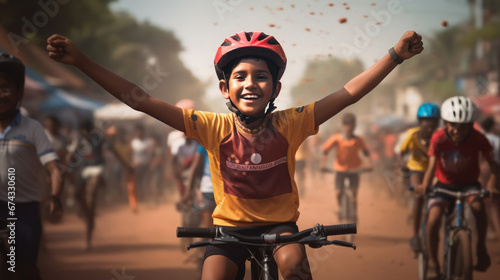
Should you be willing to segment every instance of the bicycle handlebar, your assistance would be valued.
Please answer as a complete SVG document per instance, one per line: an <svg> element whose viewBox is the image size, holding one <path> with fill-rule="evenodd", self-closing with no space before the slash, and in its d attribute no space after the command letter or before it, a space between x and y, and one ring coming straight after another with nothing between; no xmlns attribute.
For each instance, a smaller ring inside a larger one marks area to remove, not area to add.
<svg viewBox="0 0 500 280"><path fill-rule="evenodd" d="M459 191L455 191L443 188L435 187L437 188L432 188L429 192L430 195L439 194L444 194L451 197L458 198L467 197L473 195L478 195L481 197L489 197L490 195L490 191L481 189L482 190L471 190L464 192Z"/></svg>
<svg viewBox="0 0 500 280"><path fill-rule="evenodd" d="M357 233L356 223L346 224L324 226L317 224L315 227L303 230L299 232L289 235L267 234L263 234L260 236L250 236L232 232L221 227L203 228L177 227L177 237L217 238L225 238L232 237L237 239L237 241L251 243L256 245L263 244L273 243L277 244L282 243L296 242L306 238L306 237L314 235L318 237L325 237L334 235L353 234Z"/></svg>
<svg viewBox="0 0 500 280"><path fill-rule="evenodd" d="M481 190L476 189L463 192L464 191L454 191L449 189L437 187L430 187L429 189L428 187L426 194L430 196L434 196L438 194L442 194L450 196L456 198L460 198L467 197L473 195L478 195L482 198L491 196L491 192L488 190L481 189ZM415 187L410 185L409 190L411 191L415 191Z"/></svg>
<svg viewBox="0 0 500 280"><path fill-rule="evenodd" d="M355 170L340 171L329 168L322 168L321 167L320 172L325 173L333 173L331 174L338 173L354 174L358 174L370 172L372 171L372 169L366 168L355 169Z"/></svg>
<svg viewBox="0 0 500 280"><path fill-rule="evenodd" d="M177 229L176 233L177 237L188 237L209 238L215 238L217 229L216 227L208 228L202 228L182 227L177 227Z"/></svg>

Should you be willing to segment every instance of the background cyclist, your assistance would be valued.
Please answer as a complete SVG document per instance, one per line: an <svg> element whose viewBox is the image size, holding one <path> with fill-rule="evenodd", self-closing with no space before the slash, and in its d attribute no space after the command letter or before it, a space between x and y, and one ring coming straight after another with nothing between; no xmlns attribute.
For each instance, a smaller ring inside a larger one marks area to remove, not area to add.
<svg viewBox="0 0 500 280"><path fill-rule="evenodd" d="M415 187L422 183L425 171L427 170L429 158L427 154L430 141L432 135L439 125L440 119L440 111L437 105L430 103L424 103L419 107L417 112L418 126L407 130L402 142L398 159L401 166L405 169L410 171L410 175L409 182L411 186ZM422 210L424 202L424 196L418 194L414 194L414 202L412 211L413 223L413 236L410 240L410 247L416 252L421 251L421 245L419 237ZM407 158L406 163L404 158Z"/></svg>
<svg viewBox="0 0 500 280"><path fill-rule="evenodd" d="M342 132L333 134L322 146L323 151L323 155L321 163L321 169L325 168L329 151L335 148L336 154L333 165L333 169L336 171L335 176L335 186L338 205L340 205L340 201L346 182L347 181L354 194L354 204L356 208L357 189L358 190L360 176L359 173L353 173L353 171L359 171L363 165L363 160L366 166L363 170L370 171L373 169L371 157L363 139L353 133L356 127L356 116L351 113L345 113L342 117Z"/></svg>
<svg viewBox="0 0 500 280"><path fill-rule="evenodd" d="M429 165L424 177L422 184L417 187L417 194L424 195L430 186L435 175L438 181L437 186L454 190L460 190L464 191L470 188L482 188L478 182L479 172L479 155L481 154L489 164L492 171L488 185L489 190L493 190L497 180L498 166L494 159L492 147L484 135L473 128L473 123L479 113L478 109L469 98L456 96L445 100L441 107L441 115L445 123L445 127L436 131L432 137L428 153L429 157ZM429 266L427 272L427 279L440 279L440 265L438 259L439 232L443 214L454 204L454 199L444 196L437 196L428 200L427 245L429 249ZM470 196L468 201L475 217L478 237L476 250L478 260L475 269L479 271L486 271L491 264L485 243L487 221L484 204L478 196Z"/></svg>

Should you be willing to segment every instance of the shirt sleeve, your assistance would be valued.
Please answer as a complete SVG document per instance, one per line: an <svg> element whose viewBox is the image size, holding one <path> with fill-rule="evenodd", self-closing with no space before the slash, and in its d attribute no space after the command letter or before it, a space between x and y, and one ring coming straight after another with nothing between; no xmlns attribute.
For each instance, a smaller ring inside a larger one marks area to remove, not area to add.
<svg viewBox="0 0 500 280"><path fill-rule="evenodd" d="M231 114L217 114L209 112L197 111L190 109L183 109L184 122L187 138L194 138L204 147L209 150L216 148L220 144L220 139L229 134L233 128Z"/></svg>
<svg viewBox="0 0 500 280"><path fill-rule="evenodd" d="M311 103L305 106L295 108L291 108L273 113L272 121L273 121L275 127L277 127L280 132L289 142L293 150L297 150L298 148L307 137L316 134L318 131L318 127L315 123L314 114L315 103Z"/></svg>
<svg viewBox="0 0 500 280"><path fill-rule="evenodd" d="M436 151L437 145L439 142L439 135L442 133L436 132L432 135L430 142L428 150L428 155L429 157L434 156L436 156Z"/></svg>
<svg viewBox="0 0 500 280"><path fill-rule="evenodd" d="M53 148L44 130L40 124L37 122L33 124L31 133L32 133L33 140L36 150L36 152L43 166L44 165L51 161L59 159Z"/></svg>
<svg viewBox="0 0 500 280"><path fill-rule="evenodd" d="M328 151L334 147L338 140L338 138L336 134L334 135L333 135L322 145L322 149L324 152Z"/></svg>
<svg viewBox="0 0 500 280"><path fill-rule="evenodd" d="M367 148L365 142L363 139L364 138L358 137L359 147L360 150L364 152L369 150Z"/></svg>
<svg viewBox="0 0 500 280"><path fill-rule="evenodd" d="M401 136L403 140L401 141L401 145L399 147L399 151L397 152L407 152L409 149L409 144L411 140L413 134L411 133L406 132Z"/></svg>
<svg viewBox="0 0 500 280"><path fill-rule="evenodd" d="M488 161L494 161L495 159L494 153L493 151L493 147L484 134L483 134L479 132L477 134L479 146L482 154Z"/></svg>

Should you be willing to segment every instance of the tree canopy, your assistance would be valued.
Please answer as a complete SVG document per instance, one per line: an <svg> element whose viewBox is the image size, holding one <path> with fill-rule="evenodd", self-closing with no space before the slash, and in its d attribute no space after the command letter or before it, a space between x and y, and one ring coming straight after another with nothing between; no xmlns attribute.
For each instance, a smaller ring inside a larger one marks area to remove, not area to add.
<svg viewBox="0 0 500 280"><path fill-rule="evenodd" d="M203 83L195 78L192 74L183 64L179 57L182 47L180 42L171 31L161 29L148 22L139 22L133 17L125 13L113 13L108 5L115 0L96 0L80 1L58 0L47 1L31 0L24 1L8 0L0 0L0 23L8 32L17 34L32 43L45 48L46 40L50 35L55 33L68 36L87 55L112 71L132 81L145 89L151 94L168 102L175 103L178 99L199 97L204 89Z"/></svg>

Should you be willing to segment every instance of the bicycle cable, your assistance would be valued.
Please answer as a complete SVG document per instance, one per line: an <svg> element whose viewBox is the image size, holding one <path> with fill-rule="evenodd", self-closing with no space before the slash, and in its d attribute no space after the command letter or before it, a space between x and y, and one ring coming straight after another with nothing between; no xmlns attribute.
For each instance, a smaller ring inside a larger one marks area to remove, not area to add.
<svg viewBox="0 0 500 280"><path fill-rule="evenodd" d="M272 280L274 280L268 271L265 270L262 264L261 264L253 253L251 249L244 245L241 245L246 249L247 249L250 254L254 260L254 262L258 264L261 269L261 271L266 273L268 277ZM274 254L272 256L274 259Z"/></svg>

